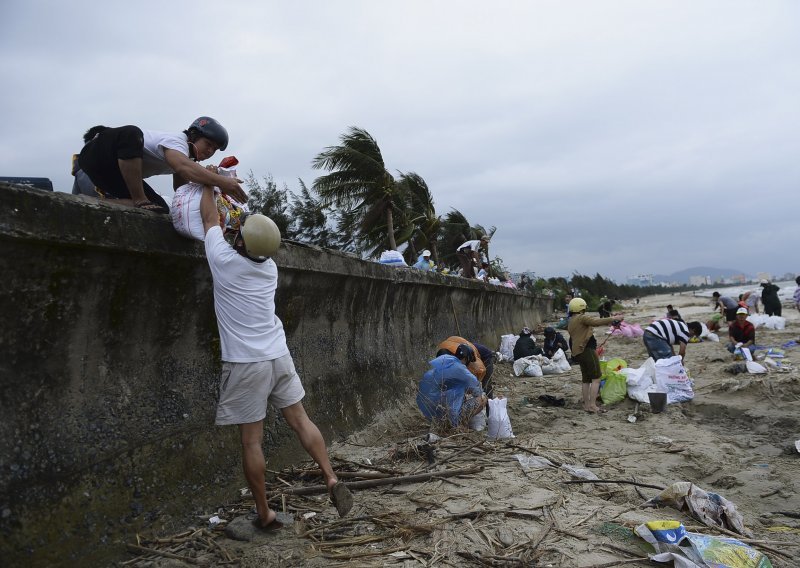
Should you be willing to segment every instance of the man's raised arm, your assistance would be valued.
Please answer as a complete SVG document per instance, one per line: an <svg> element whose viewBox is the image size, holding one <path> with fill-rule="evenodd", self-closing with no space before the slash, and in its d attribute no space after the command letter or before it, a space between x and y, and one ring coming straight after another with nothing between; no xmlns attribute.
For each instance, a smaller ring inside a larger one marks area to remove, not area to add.
<svg viewBox="0 0 800 568"><path fill-rule="evenodd" d="M221 226L220 217L215 202L213 188L209 185L203 186L203 189L200 204L200 211L204 227L204 233L207 233L209 229L215 226Z"/></svg>

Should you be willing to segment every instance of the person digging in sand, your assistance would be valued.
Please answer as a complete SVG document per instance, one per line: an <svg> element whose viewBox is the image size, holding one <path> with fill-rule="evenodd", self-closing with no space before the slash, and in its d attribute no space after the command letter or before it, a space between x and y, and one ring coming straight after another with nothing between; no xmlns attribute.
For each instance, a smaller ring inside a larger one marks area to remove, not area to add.
<svg viewBox="0 0 800 568"><path fill-rule="evenodd" d="M580 364L582 379L582 395L584 411L594 413L605 412L596 405L600 384L601 372L599 359L596 352L597 344L593 334L593 327L620 323L623 318L619 317L596 318L586 314L587 304L582 298L573 298L568 305L570 317L568 328L573 359Z"/></svg>
<svg viewBox="0 0 800 568"><path fill-rule="evenodd" d="M216 420L217 425L239 425L244 474L255 501L258 516L253 523L261 530L272 530L282 526L268 503L265 486L265 459L262 446L264 426L268 403L279 409L305 449L318 465L331 498L340 516L346 515L352 506L352 495L344 483L339 481L331 466L323 436L318 428L307 415L302 403L305 393L288 348L282 323L275 313L275 295L278 277L277 266L271 258L277 253L280 243L280 233L274 222L264 215L250 215L243 219L232 246L224 239L212 186L204 186L200 207L205 233L205 249L213 280L214 300L221 344L222 364Z"/></svg>

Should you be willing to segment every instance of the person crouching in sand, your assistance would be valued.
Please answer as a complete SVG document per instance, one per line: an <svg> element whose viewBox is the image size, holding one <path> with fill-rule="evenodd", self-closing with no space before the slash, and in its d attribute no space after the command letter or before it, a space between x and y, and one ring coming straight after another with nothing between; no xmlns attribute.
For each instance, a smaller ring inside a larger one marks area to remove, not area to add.
<svg viewBox="0 0 800 568"><path fill-rule="evenodd" d="M582 298L573 298L568 305L570 317L568 328L573 359L579 363L582 377L582 394L584 411L593 413L606 412L597 406L596 402L600 386L600 379L602 375L598 356L596 352L597 344L593 334L593 327L608 325L622 321L622 317L597 318L586 314L587 304Z"/></svg>

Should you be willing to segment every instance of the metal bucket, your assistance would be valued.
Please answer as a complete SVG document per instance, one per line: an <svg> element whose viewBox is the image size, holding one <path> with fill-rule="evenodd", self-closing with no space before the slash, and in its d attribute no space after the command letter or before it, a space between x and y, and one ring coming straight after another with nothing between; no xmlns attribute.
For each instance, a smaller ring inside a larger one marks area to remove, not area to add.
<svg viewBox="0 0 800 568"><path fill-rule="evenodd" d="M664 411L666 407L667 403L667 393L661 392L649 392L648 396L651 407L651 411L654 413L660 413Z"/></svg>

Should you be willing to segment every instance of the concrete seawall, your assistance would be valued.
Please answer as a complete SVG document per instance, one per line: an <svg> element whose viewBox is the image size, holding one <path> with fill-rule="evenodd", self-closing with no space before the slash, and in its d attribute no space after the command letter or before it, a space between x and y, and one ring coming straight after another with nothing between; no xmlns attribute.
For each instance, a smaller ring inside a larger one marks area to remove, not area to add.
<svg viewBox="0 0 800 568"><path fill-rule="evenodd" d="M219 349L209 272L201 245L179 237L165 217L74 196L0 185L0 273L0 306L6 320L0 331L0 551L6 565L103 564L138 529L168 527L187 512L203 511L230 498L243 485L236 428L213 428ZM411 393L437 341L457 333L496 348L501 334L540 322L551 309L550 300L507 289L419 271L390 268L335 252L286 242L276 259L281 273L276 305L307 394L305 405L328 439L349 433L368 423L376 413ZM270 413L265 448L273 466L300 455L289 431Z"/></svg>

